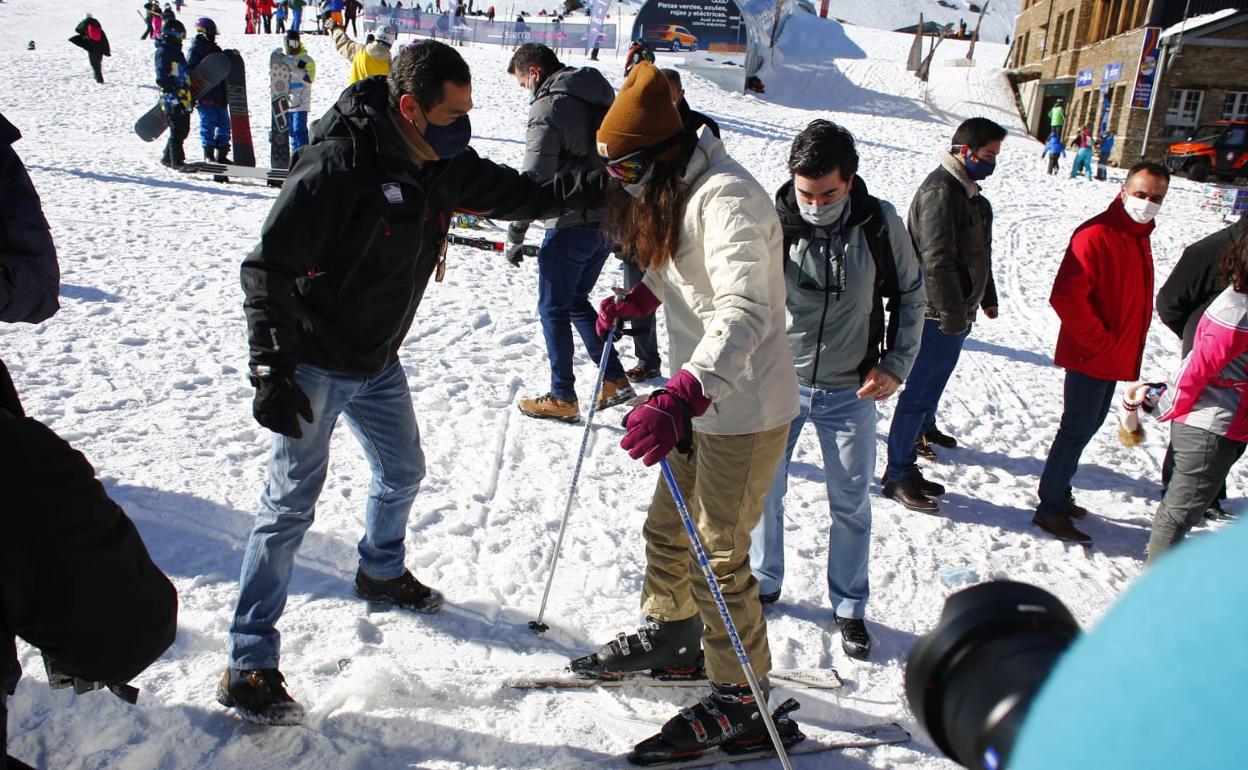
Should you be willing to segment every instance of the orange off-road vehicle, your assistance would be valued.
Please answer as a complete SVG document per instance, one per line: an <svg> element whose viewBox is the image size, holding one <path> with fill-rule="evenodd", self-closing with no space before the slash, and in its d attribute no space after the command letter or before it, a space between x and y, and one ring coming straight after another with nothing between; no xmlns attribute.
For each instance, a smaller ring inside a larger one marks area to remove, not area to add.
<svg viewBox="0 0 1248 770"><path fill-rule="evenodd" d="M1165 161L1171 172L1185 176L1193 181L1202 182L1212 177L1232 182L1236 177L1248 177L1248 121L1216 121L1200 126L1187 141L1170 145Z"/></svg>

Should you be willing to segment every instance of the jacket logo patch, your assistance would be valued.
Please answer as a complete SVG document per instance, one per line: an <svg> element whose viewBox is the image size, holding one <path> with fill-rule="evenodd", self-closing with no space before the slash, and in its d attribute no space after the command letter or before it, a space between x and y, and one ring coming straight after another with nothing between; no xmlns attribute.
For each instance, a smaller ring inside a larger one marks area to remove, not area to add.
<svg viewBox="0 0 1248 770"><path fill-rule="evenodd" d="M386 183L382 185L382 191L389 203L394 204L399 204L403 202L403 196L400 185L396 183Z"/></svg>
<svg viewBox="0 0 1248 770"><path fill-rule="evenodd" d="M607 144L606 142L598 141L597 146L598 154L603 157L609 157Z"/></svg>

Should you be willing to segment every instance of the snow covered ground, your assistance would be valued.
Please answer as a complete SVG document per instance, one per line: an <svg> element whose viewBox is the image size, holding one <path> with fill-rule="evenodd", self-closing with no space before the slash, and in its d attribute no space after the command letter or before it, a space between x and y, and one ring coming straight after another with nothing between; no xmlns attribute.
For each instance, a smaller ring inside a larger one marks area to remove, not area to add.
<svg viewBox="0 0 1248 770"><path fill-rule="evenodd" d="M62 768L574 768L623 751L655 730L690 695L644 688L558 694L506 690L502 677L520 670L556 667L639 620L637 599L643 564L640 525L657 477L618 450L620 409L607 413L592 438L542 639L524 627L537 610L581 428L528 421L514 407L518 396L544 393L548 381L531 260L518 270L483 252L451 247L446 283L431 286L403 352L429 463L429 476L411 516L408 565L447 595L448 607L436 617L367 611L350 586L369 470L348 431L338 431L316 525L304 543L284 620L282 671L311 714L306 728L264 730L244 724L216 705L212 694L222 669L242 550L264 476L269 434L252 422L238 268L277 193L262 186L184 177L157 166L160 144L143 144L131 131L134 119L157 99L136 2L7 0L0 4L0 110L26 134L17 147L39 189L61 255L63 310L40 327L0 325L0 349L31 412L88 455L181 594L180 632L174 647L135 682L144 691L138 708L101 693L80 697L47 689L36 652L18 648L27 674L10 703L10 750L36 766ZM810 432L799 442L788 501L789 576L782 601L767 611L777 667L835 666L847 682L840 692L801 693L803 721L824 726L898 720L916 733L907 745L795 760L797 768L952 768L915 725L900 685L907 650L936 620L954 571L1033 582L1055 593L1088 625L1139 575L1166 435L1155 428L1142 448L1123 450L1107 425L1091 444L1075 486L1097 546L1089 550L1052 541L1030 526L1037 479L1060 414L1061 374L1050 361L1058 323L1046 299L1071 229L1106 206L1117 186L1043 175L1039 144L1020 135L1007 140L997 173L984 186L996 210L995 263L1003 315L977 325L941 407L942 426L963 442L924 471L949 487L941 516L922 516L874 496L870 663L846 659L833 632L824 579L827 514L820 453ZM862 175L874 193L904 209L958 120L971 114L1007 115L1012 101L991 69L936 76L925 95L900 68L909 38L846 27L867 58L844 63L841 77L813 77L802 84L807 100L779 104L720 90L693 76L686 83L690 103L719 120L729 149L771 190L784 180L789 141L811 118L832 117L859 137ZM484 156L519 164L527 100L504 70L508 51L466 48L474 73L474 145ZM1153 238L1159 286L1183 247L1222 225L1198 207L1199 186L1176 179ZM241 35L241 1L191 0L183 16L213 15L251 66L252 116L268 115L261 63L278 39ZM114 46L102 87L92 83L85 54L64 41L87 9L99 16ZM323 111L346 81L347 67L323 37L308 37L320 73L315 108ZM1178 340L1156 323L1145 356L1145 377L1163 377L1177 364ZM623 63L608 56L601 67L618 87ZM584 359L578 371L586 399L594 368ZM252 117L260 157L268 118ZM602 277L599 294L621 279L613 263ZM1231 477L1232 503L1245 492L1244 472ZM194 127L187 155L198 155Z"/></svg>

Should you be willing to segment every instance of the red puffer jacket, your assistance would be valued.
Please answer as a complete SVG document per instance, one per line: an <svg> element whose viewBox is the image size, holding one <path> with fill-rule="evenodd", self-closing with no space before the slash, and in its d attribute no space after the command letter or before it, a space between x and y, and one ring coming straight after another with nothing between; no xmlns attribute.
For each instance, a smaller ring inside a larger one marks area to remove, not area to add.
<svg viewBox="0 0 1248 770"><path fill-rule="evenodd" d="M1119 197L1114 200L1106 211L1079 226L1073 235L1054 282L1050 300L1061 321L1055 356L1055 364L1103 380L1129 381L1139 379L1143 351L1153 309L1154 272L1149 236L1156 225L1152 222L1140 225L1127 215Z"/></svg>

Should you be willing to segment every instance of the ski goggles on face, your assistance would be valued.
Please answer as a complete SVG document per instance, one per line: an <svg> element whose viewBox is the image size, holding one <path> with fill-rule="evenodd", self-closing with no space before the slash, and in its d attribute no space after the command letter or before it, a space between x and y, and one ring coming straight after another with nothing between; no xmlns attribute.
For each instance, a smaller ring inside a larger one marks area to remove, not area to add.
<svg viewBox="0 0 1248 770"><path fill-rule="evenodd" d="M606 171L611 176L625 185L634 185L640 182L645 177L659 155L682 140L685 136L684 132L678 132L667 139L651 147L641 149L617 159L604 159Z"/></svg>

